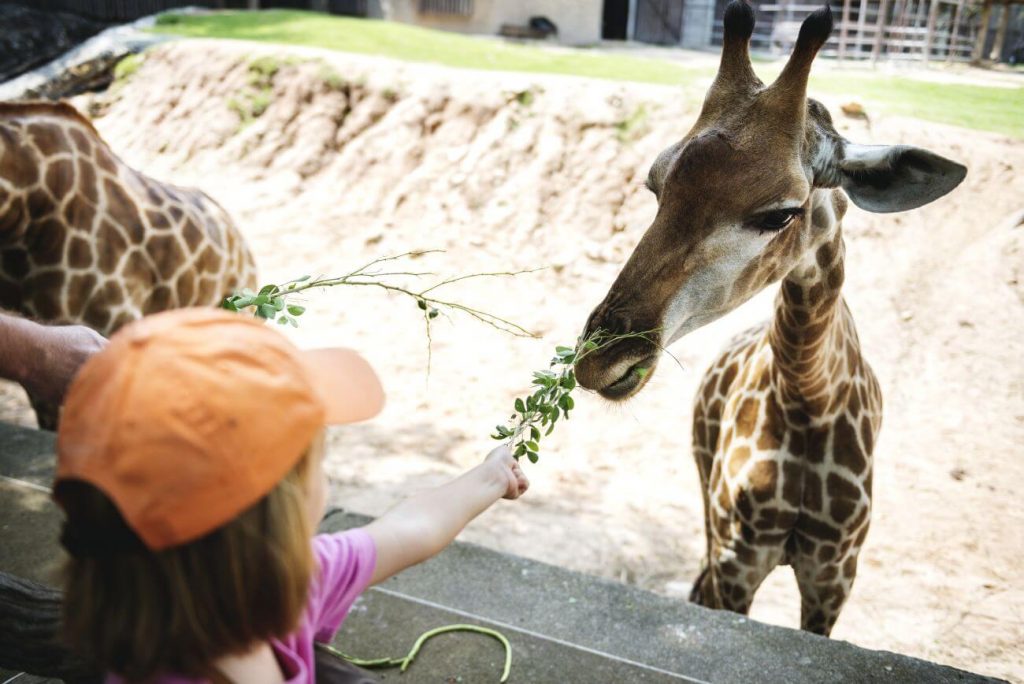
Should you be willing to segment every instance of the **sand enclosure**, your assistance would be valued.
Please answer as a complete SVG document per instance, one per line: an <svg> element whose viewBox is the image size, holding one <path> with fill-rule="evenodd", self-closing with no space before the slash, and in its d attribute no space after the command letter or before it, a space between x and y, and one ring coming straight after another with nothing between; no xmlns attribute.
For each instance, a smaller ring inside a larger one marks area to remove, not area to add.
<svg viewBox="0 0 1024 684"><path fill-rule="evenodd" d="M487 435L558 345L572 342L653 216L655 202L641 184L656 153L685 132L698 110L706 83L674 88L542 76L459 71L347 55L225 42L184 41L154 49L130 81L76 104L94 113L98 129L125 160L159 178L204 188L231 212L252 244L264 281L345 272L374 257L421 249L446 250L414 261L414 267L443 275L548 267L538 273L455 285L449 296L514 320L543 337L539 340L514 339L459 316L434 327L432 373L426 376L426 344L419 312L410 300L358 288L306 297L308 312L294 336L304 344L346 344L362 349L382 373L390 403L378 421L332 432L329 465L336 504L378 515L409 490L437 483L475 463L493 446ZM846 220L848 297L864 348L883 385L886 420L876 453L875 510L856 585L833 637L1024 681L1024 534L1019 492L1024 485L1024 284L1024 230L1014 218L1024 207L1024 144L1008 138L905 119L848 120L838 113L841 100L826 99L841 131L855 141L917 144L968 164L969 178L954 194L916 212L879 217L851 208ZM619 407L582 394L572 419L545 442L541 463L527 468L534 487L522 502L499 505L465 531L468 540L685 598L703 550L701 499L689 449L690 398L704 369L729 336L769 315L773 290L671 348L683 368L666 360L641 396ZM772 573L756 598L751 617L788 626L798 625L799 600L789 568ZM21 392L8 384L0 397L0 419L31 423ZM242 126L238 114L266 95L266 111ZM256 56L271 76L266 87L253 85Z"/></svg>

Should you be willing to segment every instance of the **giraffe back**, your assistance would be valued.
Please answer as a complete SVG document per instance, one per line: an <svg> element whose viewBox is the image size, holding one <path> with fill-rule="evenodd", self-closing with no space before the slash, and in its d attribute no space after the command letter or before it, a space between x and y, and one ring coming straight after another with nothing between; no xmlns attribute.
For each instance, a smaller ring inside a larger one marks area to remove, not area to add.
<svg viewBox="0 0 1024 684"><path fill-rule="evenodd" d="M147 314L178 307L214 305L235 289L256 285L255 263L243 237L225 210L201 190L161 183L128 166L114 154L90 122L69 105L62 103L0 103L0 306L52 323L83 323L108 336L122 325Z"/></svg>

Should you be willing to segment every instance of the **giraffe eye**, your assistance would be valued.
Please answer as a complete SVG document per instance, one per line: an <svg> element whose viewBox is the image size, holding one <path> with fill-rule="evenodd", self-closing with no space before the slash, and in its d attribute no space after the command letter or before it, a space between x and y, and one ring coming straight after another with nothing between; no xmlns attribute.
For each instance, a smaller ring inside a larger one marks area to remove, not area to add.
<svg viewBox="0 0 1024 684"><path fill-rule="evenodd" d="M794 219L803 214L802 208L789 208L777 210L769 211L754 217L750 226L760 231L778 231L783 229L789 225Z"/></svg>

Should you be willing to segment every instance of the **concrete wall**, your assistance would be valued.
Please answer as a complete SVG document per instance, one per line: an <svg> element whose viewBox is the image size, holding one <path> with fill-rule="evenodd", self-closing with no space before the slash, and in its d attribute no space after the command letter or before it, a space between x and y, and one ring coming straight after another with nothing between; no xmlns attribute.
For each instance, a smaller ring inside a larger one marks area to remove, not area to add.
<svg viewBox="0 0 1024 684"><path fill-rule="evenodd" d="M382 0L382 7L385 18L432 28L468 33L496 35L502 24L526 25L531 16L544 15L558 26L560 42L572 45L596 43L600 40L603 0L473 0L473 15L467 17L418 13L419 0Z"/></svg>

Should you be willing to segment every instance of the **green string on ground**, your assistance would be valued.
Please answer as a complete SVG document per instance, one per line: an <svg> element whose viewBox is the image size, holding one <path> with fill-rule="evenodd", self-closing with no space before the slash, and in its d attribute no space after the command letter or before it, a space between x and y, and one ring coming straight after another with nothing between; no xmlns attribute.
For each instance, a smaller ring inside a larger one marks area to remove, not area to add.
<svg viewBox="0 0 1024 684"><path fill-rule="evenodd" d="M357 666L370 669L396 667L400 667L400 671L404 673L408 668L426 641L437 635L450 632L470 632L482 634L495 638L503 645L505 652L505 659L503 671L499 683L504 684L509 678L511 666L511 645L505 636L496 630L469 624L454 624L436 628L428 631L419 636L408 654L403 658L392 658L362 659L350 656L327 644L316 642L315 647Z"/></svg>

